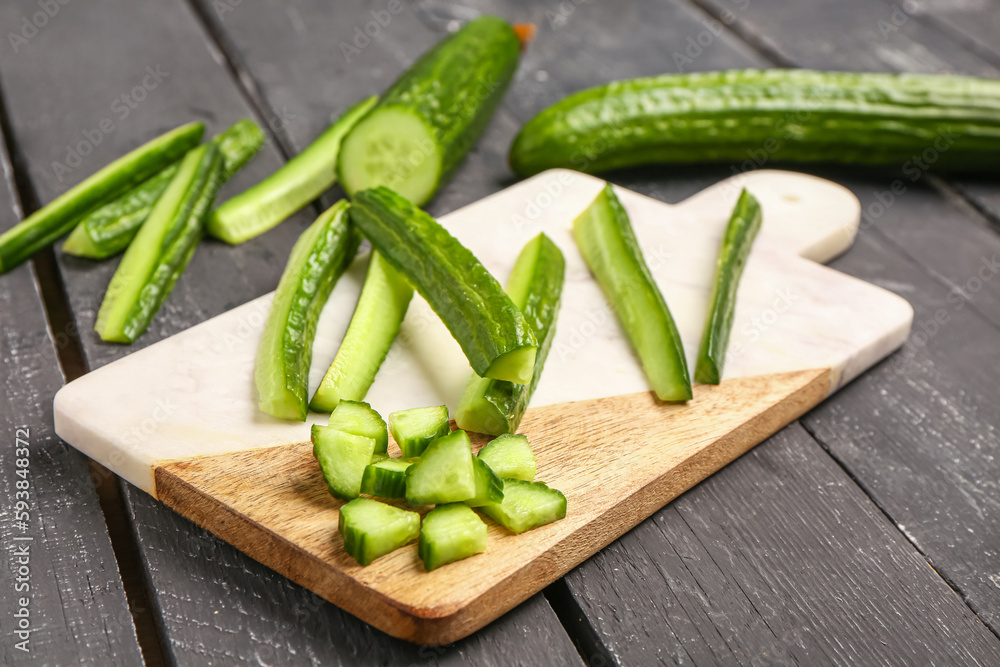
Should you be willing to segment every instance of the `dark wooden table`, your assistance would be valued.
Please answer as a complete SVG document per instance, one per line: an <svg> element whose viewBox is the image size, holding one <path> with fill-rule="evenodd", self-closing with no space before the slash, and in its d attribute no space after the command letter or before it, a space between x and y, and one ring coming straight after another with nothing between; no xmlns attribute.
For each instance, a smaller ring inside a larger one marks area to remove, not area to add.
<svg viewBox="0 0 1000 667"><path fill-rule="evenodd" d="M389 638L248 558L92 464L53 435L50 399L61 383L273 289L292 243L317 210L303 212L271 232L235 249L206 240L148 333L132 348L102 344L92 330L97 306L115 264L81 261L49 250L0 280L0 425L0 539L9 562L0 570L0 664L356 665L373 664L571 665L720 664L1000 664L1000 278L1000 174L980 180L943 180L929 173L894 196L888 189L898 170L806 169L851 187L866 211L856 245L832 265L903 295L916 309L914 335L905 347L809 414L680 498L561 580L488 627L455 645L423 649ZM254 182L300 150L347 104L383 88L456 22L486 11L539 26L504 104L463 168L429 207L435 215L454 210L513 182L504 154L520 123L569 92L616 78L747 66L1000 75L1000 0L665 0L660 2L439 0L397 5L397 0L7 0L0 4L0 120L6 154L0 154L0 226L5 228L148 137L194 118L204 119L213 132L246 115L269 127L269 145L223 196ZM732 173L732 166L641 169L607 175L613 181L669 202L677 201ZM29 598L30 654L16 648L21 596ZM28 519L14 513L19 469L30 480ZM24 545L29 545L28 570L19 570Z"/></svg>

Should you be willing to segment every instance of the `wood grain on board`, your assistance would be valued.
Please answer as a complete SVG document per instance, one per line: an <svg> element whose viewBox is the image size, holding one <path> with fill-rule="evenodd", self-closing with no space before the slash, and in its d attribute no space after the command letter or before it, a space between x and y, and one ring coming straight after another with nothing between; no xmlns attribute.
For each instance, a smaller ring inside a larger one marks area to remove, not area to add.
<svg viewBox="0 0 1000 667"><path fill-rule="evenodd" d="M0 663L7 665L65 665L80 662L105 665L132 665L141 661L139 645L109 535L85 456L65 445L53 432L51 397L62 384L56 344L66 345L73 331L57 331L57 341L53 341L33 267L28 263L0 276L0 357L3 367L0 384L0 543L3 547L3 562L0 568L0 596L4 601ZM9 179L11 168L0 137L0 231L8 229L20 219L22 212Z"/></svg>
<svg viewBox="0 0 1000 667"><path fill-rule="evenodd" d="M156 493L163 502L260 561L389 634L423 644L445 644L466 636L537 592L677 496L820 402L829 391L829 371L823 369L728 380L718 386L696 385L694 399L684 405L662 404L650 392L534 408L527 412L519 430L530 439L538 467L536 478L565 493L569 509L565 519L517 536L492 523L487 552L428 573L422 570L414 543L361 568L344 550L336 530L341 502L329 497L310 443L202 457L161 466L156 471Z"/></svg>

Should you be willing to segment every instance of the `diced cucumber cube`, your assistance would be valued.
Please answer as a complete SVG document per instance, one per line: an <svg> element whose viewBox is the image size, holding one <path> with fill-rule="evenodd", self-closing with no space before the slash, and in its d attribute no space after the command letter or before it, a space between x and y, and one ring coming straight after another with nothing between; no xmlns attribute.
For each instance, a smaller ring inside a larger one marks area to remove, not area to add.
<svg viewBox="0 0 1000 667"><path fill-rule="evenodd" d="M351 434L329 426L312 425L312 437L314 455L319 463L330 492L335 497L348 500L358 497L364 472L374 454L375 442L372 438Z"/></svg>
<svg viewBox="0 0 1000 667"><path fill-rule="evenodd" d="M371 463L365 468L361 486L361 493L386 498L405 498L405 472L412 465L413 461L409 459L387 458L380 461Z"/></svg>
<svg viewBox="0 0 1000 667"><path fill-rule="evenodd" d="M473 462L476 492L474 497L464 502L468 507L477 507L487 504L501 503L503 499L503 481L489 466L477 457L473 457Z"/></svg>
<svg viewBox="0 0 1000 667"><path fill-rule="evenodd" d="M500 478L511 478L530 482L534 480L536 472L536 463L527 439L524 435L516 434L505 434L495 438L478 452L478 458L486 463Z"/></svg>
<svg viewBox="0 0 1000 667"><path fill-rule="evenodd" d="M457 430L430 442L422 456L406 471L406 498L409 503L416 506L465 501L476 496L476 490L470 439L464 431Z"/></svg>
<svg viewBox="0 0 1000 667"><path fill-rule="evenodd" d="M487 526L477 514L464 504L457 503L442 505L429 512L424 518L418 542L418 553L427 571L431 571L441 566L485 551L487 544Z"/></svg>
<svg viewBox="0 0 1000 667"><path fill-rule="evenodd" d="M386 453L388 443L388 433L385 421L381 417L368 403L342 400L330 415L329 426L350 434L372 438L376 443L375 453Z"/></svg>
<svg viewBox="0 0 1000 667"><path fill-rule="evenodd" d="M514 533L521 533L564 518L566 514L567 502L565 496L559 491L539 482L529 482L513 479L504 479L504 497L502 503L485 505L480 508L489 516Z"/></svg>
<svg viewBox="0 0 1000 667"><path fill-rule="evenodd" d="M377 558L391 552L418 537L420 530L420 516L417 512L408 511L366 498L356 498L340 508L338 527L343 538L345 551L362 565L367 565Z"/></svg>
<svg viewBox="0 0 1000 667"><path fill-rule="evenodd" d="M401 449L403 457L416 457L421 455L429 443L434 439L448 434L450 430L448 411L446 405L410 409L394 412L389 415L389 427L394 439Z"/></svg>

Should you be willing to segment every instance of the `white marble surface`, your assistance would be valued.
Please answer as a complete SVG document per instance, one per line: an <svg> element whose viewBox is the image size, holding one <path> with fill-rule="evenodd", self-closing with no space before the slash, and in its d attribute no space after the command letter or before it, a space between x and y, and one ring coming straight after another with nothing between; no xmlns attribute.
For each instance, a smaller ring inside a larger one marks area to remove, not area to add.
<svg viewBox="0 0 1000 667"><path fill-rule="evenodd" d="M692 371L703 324L719 240L740 188L746 186L762 203L764 223L743 277L724 378L830 366L835 390L903 343L909 331L913 313L908 303L891 292L820 266L850 246L858 226L860 204L849 191L829 181L790 172L759 171L724 181L673 207L623 189L618 189L650 266L678 323ZM309 440L309 425L274 419L257 411L252 372L256 346L271 298L269 294L89 374L64 387L55 398L55 429L66 441L154 496L152 470L160 462ZM548 171L442 218L443 222L503 283L522 245L543 230L562 248L567 260L566 284L555 340L532 406L644 391L649 387L620 327L578 253L571 235L571 222L605 184L599 179L566 170ZM443 325L420 297L415 295L400 335L367 398L384 415L401 408L447 403L453 410L470 372L466 359ZM335 288L319 324L310 381L313 390L335 353L354 308L368 256L361 255ZM309 423L326 420L324 415L312 415Z"/></svg>

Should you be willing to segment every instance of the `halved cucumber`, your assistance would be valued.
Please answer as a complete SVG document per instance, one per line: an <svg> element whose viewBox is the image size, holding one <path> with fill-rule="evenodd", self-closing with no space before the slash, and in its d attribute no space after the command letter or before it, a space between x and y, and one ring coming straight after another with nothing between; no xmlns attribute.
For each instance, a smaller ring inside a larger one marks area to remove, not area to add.
<svg viewBox="0 0 1000 667"><path fill-rule="evenodd" d="M365 468L360 491L365 494L386 498L405 498L405 472L415 462L411 459L395 458L386 458L379 461L371 463Z"/></svg>
<svg viewBox="0 0 1000 667"><path fill-rule="evenodd" d="M334 359L310 402L310 408L317 412L331 412L341 400L360 401L365 397L399 330L413 295L413 287L379 253L372 251L364 283L350 323Z"/></svg>
<svg viewBox="0 0 1000 667"><path fill-rule="evenodd" d="M311 431L314 455L320 466L331 495L346 500L357 498L359 494L365 469L369 464L375 449L375 441L371 438L350 434L329 426L313 425Z"/></svg>
<svg viewBox="0 0 1000 667"><path fill-rule="evenodd" d="M487 464L499 477L516 479L530 482L534 480L536 472L536 462L527 439L524 435L516 434L504 434L494 439L479 451L477 458Z"/></svg>
<svg viewBox="0 0 1000 667"><path fill-rule="evenodd" d="M427 571L431 571L443 565L460 560L485 551L487 546L487 527L480 517L466 505L456 503L439 506L425 516L420 532L418 544L418 553Z"/></svg>
<svg viewBox="0 0 1000 667"><path fill-rule="evenodd" d="M375 453L380 454L387 452L388 434L386 423L381 417L368 403L344 400L340 403L330 416L329 426L348 433L372 438L375 442Z"/></svg>
<svg viewBox="0 0 1000 667"><path fill-rule="evenodd" d="M476 491L473 498L464 501L468 507L478 507L488 504L494 504L502 502L504 495L503 491L504 485L500 477L484 462L477 457L473 457L473 465Z"/></svg>
<svg viewBox="0 0 1000 667"><path fill-rule="evenodd" d="M446 435L451 431L447 406L440 406L415 408L389 413L389 427L394 439L401 449L403 457L420 457L432 440Z"/></svg>
<svg viewBox="0 0 1000 667"><path fill-rule="evenodd" d="M459 430L432 441L418 461L408 468L406 475L406 499L412 505L418 506L465 501L476 496L476 489L470 438L465 432Z"/></svg>
<svg viewBox="0 0 1000 667"><path fill-rule="evenodd" d="M559 491L539 482L529 482L513 479L504 479L504 498L501 503L484 505L480 509L503 526L515 533L521 533L564 518L566 514L567 502L565 496Z"/></svg>
<svg viewBox="0 0 1000 667"><path fill-rule="evenodd" d="M397 508L371 499L357 498L345 504L339 511L338 529L343 538L345 551L362 565L368 565L374 560L393 551L417 538L420 532L420 517L418 513Z"/></svg>

